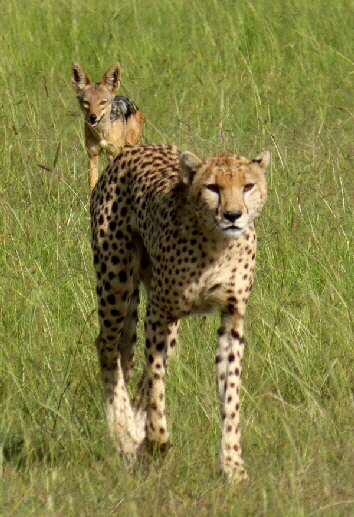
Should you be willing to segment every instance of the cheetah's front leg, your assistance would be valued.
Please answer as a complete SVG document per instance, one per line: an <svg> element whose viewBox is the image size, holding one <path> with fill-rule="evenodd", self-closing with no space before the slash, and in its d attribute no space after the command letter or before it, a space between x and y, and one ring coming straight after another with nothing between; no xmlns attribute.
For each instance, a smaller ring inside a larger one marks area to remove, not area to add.
<svg viewBox="0 0 354 517"><path fill-rule="evenodd" d="M147 441L153 448L157 445L161 452L165 452L168 448L169 438L169 434L167 426L165 396L165 380L167 361L176 344L179 324L178 321L168 322L165 318L158 315L148 306L145 322L146 342L147 382L147 410L146 431Z"/></svg>
<svg viewBox="0 0 354 517"><path fill-rule="evenodd" d="M216 361L218 384L222 418L223 422L222 427L221 452L221 469L225 473L229 480L236 483L247 478L241 451L240 408L240 395L242 364L244 349L243 316L236 312L232 314L223 315L220 327L218 333L218 339L216 355Z"/></svg>

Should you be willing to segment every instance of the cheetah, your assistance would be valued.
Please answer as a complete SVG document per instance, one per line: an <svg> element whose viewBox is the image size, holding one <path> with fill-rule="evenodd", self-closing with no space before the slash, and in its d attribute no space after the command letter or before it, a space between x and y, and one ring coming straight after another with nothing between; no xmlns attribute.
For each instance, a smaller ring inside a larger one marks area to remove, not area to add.
<svg viewBox="0 0 354 517"><path fill-rule="evenodd" d="M182 153L173 145L143 145L124 148L102 174L91 196L91 217L92 247L97 278L98 317L100 330L96 342L106 400L106 412L110 432L124 458L133 463L139 449L145 447L166 451L170 442L166 418L165 381L167 364L176 346L180 319L188 315L208 312L215 307L220 309L221 320L218 332L215 361L222 422L221 453L221 469L233 484L247 478L241 452L240 409L241 372L244 349L244 316L253 281L257 241L253 221L260 213L267 196L265 170L270 160L270 153L265 151L252 161L232 153L217 155L203 160L188 151ZM133 366L139 298L139 286L141 282L146 289L145 342L146 365L135 399L131 402L127 388Z"/></svg>

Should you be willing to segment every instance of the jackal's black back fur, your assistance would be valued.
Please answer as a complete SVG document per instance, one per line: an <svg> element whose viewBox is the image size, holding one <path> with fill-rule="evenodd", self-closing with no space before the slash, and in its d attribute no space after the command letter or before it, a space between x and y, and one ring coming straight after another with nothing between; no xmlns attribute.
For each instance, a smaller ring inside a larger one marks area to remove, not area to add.
<svg viewBox="0 0 354 517"><path fill-rule="evenodd" d="M110 116L111 121L115 120L119 118L123 118L126 120L132 115L134 115L138 110L138 108L134 102L128 98L123 96L115 96L112 104Z"/></svg>

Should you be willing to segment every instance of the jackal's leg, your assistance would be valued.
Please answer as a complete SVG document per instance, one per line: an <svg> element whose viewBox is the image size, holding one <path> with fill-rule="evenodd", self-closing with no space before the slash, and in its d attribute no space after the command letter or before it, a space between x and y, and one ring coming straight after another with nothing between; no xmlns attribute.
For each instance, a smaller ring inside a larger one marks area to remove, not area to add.
<svg viewBox="0 0 354 517"><path fill-rule="evenodd" d="M90 155L89 153L89 184L90 192L92 192L98 180L98 162L99 156L98 154Z"/></svg>

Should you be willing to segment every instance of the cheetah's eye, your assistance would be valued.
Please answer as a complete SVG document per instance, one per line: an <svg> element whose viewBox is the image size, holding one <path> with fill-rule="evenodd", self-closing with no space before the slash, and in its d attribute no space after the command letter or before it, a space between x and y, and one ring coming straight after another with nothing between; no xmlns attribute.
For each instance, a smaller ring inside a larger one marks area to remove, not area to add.
<svg viewBox="0 0 354 517"><path fill-rule="evenodd" d="M219 194L220 190L219 186L216 184L210 184L206 185L206 188L212 192L217 193L215 194Z"/></svg>
<svg viewBox="0 0 354 517"><path fill-rule="evenodd" d="M244 192L247 192L253 189L255 184L253 183L249 183L243 186L245 187L243 188Z"/></svg>

